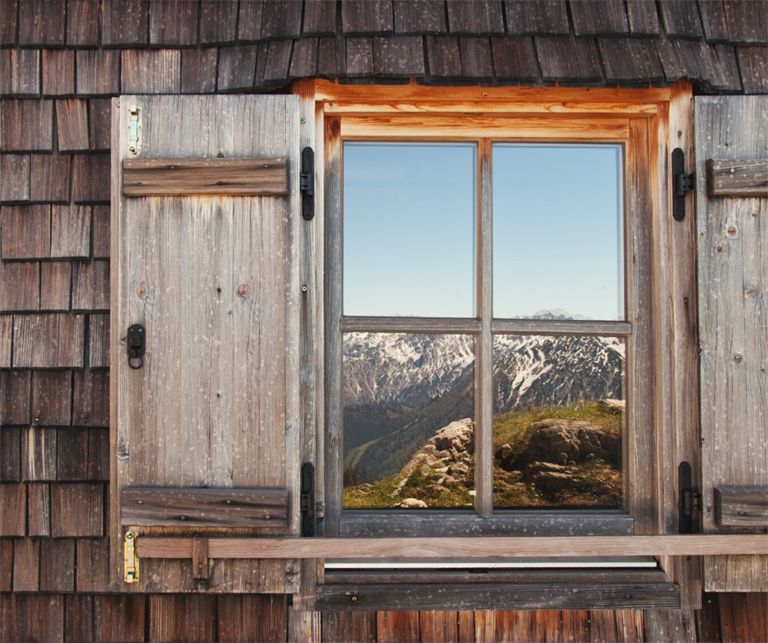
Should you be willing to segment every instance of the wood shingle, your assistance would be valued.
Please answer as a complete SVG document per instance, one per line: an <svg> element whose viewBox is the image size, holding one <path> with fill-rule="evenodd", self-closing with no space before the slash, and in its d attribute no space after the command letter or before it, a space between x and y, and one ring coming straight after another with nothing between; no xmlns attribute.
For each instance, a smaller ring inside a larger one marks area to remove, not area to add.
<svg viewBox="0 0 768 643"><path fill-rule="evenodd" d="M478 0L474 2L466 2L462 0L446 0L449 30L452 34L469 35L491 35L504 34L504 20L501 0Z"/></svg>
<svg viewBox="0 0 768 643"><path fill-rule="evenodd" d="M15 544L14 549L13 592L37 592L39 587L40 541L27 538L19 539Z"/></svg>
<svg viewBox="0 0 768 643"><path fill-rule="evenodd" d="M736 50L743 88L746 93L755 94L764 94L768 93L768 47L738 47Z"/></svg>
<svg viewBox="0 0 768 643"><path fill-rule="evenodd" d="M236 31L238 8L238 0L203 0L200 9L200 31L199 36L201 45L225 45L234 43L236 39Z"/></svg>
<svg viewBox="0 0 768 643"><path fill-rule="evenodd" d="M13 549L13 539L0 538L0 592L5 593L11 592L12 588ZM0 609L4 609L5 605L0 604Z"/></svg>
<svg viewBox="0 0 768 643"><path fill-rule="evenodd" d="M9 0L4 2L0 2L0 47L12 47L16 45L18 9L18 4L17 0Z"/></svg>
<svg viewBox="0 0 768 643"><path fill-rule="evenodd" d="M67 261L41 262L40 291L40 311L53 312L66 311L70 309L70 296L72 263Z"/></svg>
<svg viewBox="0 0 768 643"><path fill-rule="evenodd" d="M318 76L322 78L332 79L347 76L347 39L343 37L335 37L333 38L320 38L318 52Z"/></svg>
<svg viewBox="0 0 768 643"><path fill-rule="evenodd" d="M280 40L298 38L301 32L302 12L303 7L302 3L289 0L264 0L262 12L260 40Z"/></svg>
<svg viewBox="0 0 768 643"><path fill-rule="evenodd" d="M138 50L128 49L121 52L121 91L125 94L176 94L180 93L181 73L181 51L172 49L148 50Z"/></svg>
<svg viewBox="0 0 768 643"><path fill-rule="evenodd" d="M596 46L594 40L572 38L536 38L536 46L543 79L551 81L580 82L587 83L601 81L602 74Z"/></svg>
<svg viewBox="0 0 768 643"><path fill-rule="evenodd" d="M230 595L219 598L217 625L221 641L240 641L244 640L263 641L273 641L282 640L283 635L281 631L288 615L288 608L284 597L277 595ZM379 640L385 640L383 636Z"/></svg>
<svg viewBox="0 0 768 643"><path fill-rule="evenodd" d="M32 417L34 426L59 426L71 424L72 372L68 370L57 371L49 370L42 370L33 372L32 379Z"/></svg>
<svg viewBox="0 0 768 643"><path fill-rule="evenodd" d="M532 39L528 38L497 37L491 39L495 68L495 76L497 80L537 81L541 78Z"/></svg>
<svg viewBox="0 0 768 643"><path fill-rule="evenodd" d="M0 371L0 425L28 425L30 421L30 407L31 371ZM10 367L10 362L2 364L4 368ZM10 316L4 316L5 319L10 319Z"/></svg>
<svg viewBox="0 0 768 643"><path fill-rule="evenodd" d="M209 641L214 640L215 614L215 605L213 597L201 595L151 595L150 600L150 613L155 614L150 621L150 640L159 641Z"/></svg>
<svg viewBox="0 0 768 643"><path fill-rule="evenodd" d="M84 334L84 315L57 314L51 313L35 315L14 315L13 354L13 368L81 368L83 364Z"/></svg>
<svg viewBox="0 0 768 643"><path fill-rule="evenodd" d="M70 196L70 174L71 156L66 154L35 154L31 155L30 178L30 202L68 203Z"/></svg>
<svg viewBox="0 0 768 643"><path fill-rule="evenodd" d="M13 315L0 315L0 368L10 368L11 364L12 345ZM9 411L6 407L7 398L5 390L0 395L0 404L2 404L2 409L0 417L0 424L5 423L10 423L3 419ZM0 382L5 382L5 380L0 380Z"/></svg>
<svg viewBox="0 0 768 643"><path fill-rule="evenodd" d="M94 596L94 633L99 637L94 640L109 641L144 641L144 623L143 596L130 595ZM76 539L76 554L78 562L77 571L77 587L79 592L102 592L107 591L109 584L109 542L108 538L100 539ZM101 608L106 598L110 604L114 601L119 603L128 599L142 599L142 608L129 616L136 620L129 623L118 619L114 613L110 611L105 615ZM137 622L141 627L141 638L132 637Z"/></svg>
<svg viewBox="0 0 768 643"><path fill-rule="evenodd" d="M261 29L263 5L263 0L240 0L239 4L238 23L238 41L242 43L249 42L258 42L261 37Z"/></svg>
<svg viewBox="0 0 768 643"><path fill-rule="evenodd" d="M61 593L74 591L75 569L75 539L42 539L40 543L40 592L56 592Z"/></svg>
<svg viewBox="0 0 768 643"><path fill-rule="evenodd" d="M726 60L725 65L718 56L715 48L702 41L669 40L661 38L656 40L655 44L668 82L675 82L683 78L695 78L712 88L722 90L734 88L735 83L739 83L738 77L733 77L735 72L733 65Z"/></svg>
<svg viewBox="0 0 768 643"><path fill-rule="evenodd" d="M104 517L103 512L103 503L104 489L102 483L68 483L55 483L51 485L51 512L52 534L53 538L70 537L102 537Z"/></svg>
<svg viewBox="0 0 768 643"><path fill-rule="evenodd" d="M532 3L525 0L505 0L504 4L506 13L507 27L509 35L525 35L548 36L568 35L570 31L565 0L548 0Z"/></svg>
<svg viewBox="0 0 768 643"><path fill-rule="evenodd" d="M459 48L458 37L452 36L427 36L426 40L430 81L447 82L456 81L461 78L461 59Z"/></svg>
<svg viewBox="0 0 768 643"><path fill-rule="evenodd" d="M119 72L120 62L120 53L116 51L104 50L77 50L76 55L76 93L81 96L116 95L120 93L120 76Z"/></svg>
<svg viewBox="0 0 768 643"><path fill-rule="evenodd" d="M0 300L0 305L3 311L34 311L39 310L40 302L40 262L3 262L0 268L0 273L3 282Z"/></svg>
<svg viewBox="0 0 768 643"><path fill-rule="evenodd" d="M66 11L66 0L24 0L19 7L19 46L24 47L63 47L65 43Z"/></svg>
<svg viewBox="0 0 768 643"><path fill-rule="evenodd" d="M0 111L2 115L2 151L51 151L53 146L53 102L49 100L3 100L0 104Z"/></svg>
<svg viewBox="0 0 768 643"><path fill-rule="evenodd" d="M41 54L39 49L30 50L16 49L1 49L0 54L0 63L3 73L0 77L0 94L4 96L21 98L28 97L35 97L40 95L40 62Z"/></svg>
<svg viewBox="0 0 768 643"><path fill-rule="evenodd" d="M63 641L64 619L64 596L55 594L40 594L36 595L8 595L0 598L3 614L7 617L2 620L0 636L4 641L39 641L58 642Z"/></svg>
<svg viewBox="0 0 768 643"><path fill-rule="evenodd" d="M62 481L88 481L88 436L89 430L84 428L70 428L58 428L57 437L57 480Z"/></svg>
<svg viewBox="0 0 768 643"><path fill-rule="evenodd" d="M318 38L305 38L295 42L293 49L289 74L291 79L295 79L316 76L317 72L317 62L318 42Z"/></svg>
<svg viewBox="0 0 768 643"><path fill-rule="evenodd" d="M22 429L22 481L55 481L57 476L56 468L57 462L57 429L31 426Z"/></svg>
<svg viewBox="0 0 768 643"><path fill-rule="evenodd" d="M110 211L109 206L93 206L93 253L94 258L109 258L110 254Z"/></svg>
<svg viewBox="0 0 768 643"><path fill-rule="evenodd" d="M50 537L51 533L50 528L50 485L47 483L28 483L28 519L28 535L31 537Z"/></svg>
<svg viewBox="0 0 768 643"><path fill-rule="evenodd" d="M374 64L375 74L385 77L404 78L423 78L425 71L423 41L421 36L395 36L388 38L381 38L377 37L373 38Z"/></svg>
<svg viewBox="0 0 768 643"><path fill-rule="evenodd" d="M196 46L197 42L198 20L198 3L194 0L150 0L149 39L151 47L185 47Z"/></svg>
<svg viewBox="0 0 768 643"><path fill-rule="evenodd" d="M419 3L406 0L394 0L393 4L394 16L394 32L398 35L442 35L447 33L447 26L444 0L425 0Z"/></svg>
<svg viewBox="0 0 768 643"><path fill-rule="evenodd" d="M209 48L185 49L181 50L181 93L211 93L216 90L217 76L217 64L220 50L210 47Z"/></svg>
<svg viewBox="0 0 768 643"><path fill-rule="evenodd" d="M724 6L722 0L698 0L698 6L705 37L708 42L727 42L729 38L728 29Z"/></svg>
<svg viewBox="0 0 768 643"><path fill-rule="evenodd" d="M104 261L92 260L88 261L73 261L72 278L72 309L78 311L109 310L109 288L110 284L109 261Z"/></svg>
<svg viewBox="0 0 768 643"><path fill-rule="evenodd" d="M218 71L218 78L215 89L220 92L249 90L253 88L258 50L258 45L239 45L230 47L224 47L219 50Z"/></svg>
<svg viewBox="0 0 768 643"><path fill-rule="evenodd" d="M73 156L73 169L72 188L74 202L79 204L100 203L108 203L110 199L110 177L111 159L108 154L78 154Z"/></svg>
<svg viewBox="0 0 768 643"><path fill-rule="evenodd" d="M374 71L373 62L373 43L371 38L346 38L346 75L351 78L360 77L372 76Z"/></svg>
<svg viewBox="0 0 768 643"><path fill-rule="evenodd" d="M341 0L343 33L348 36L379 35L387 35L393 33L393 10L391 0Z"/></svg>
<svg viewBox="0 0 768 643"><path fill-rule="evenodd" d="M265 85L279 85L283 84L288 80L289 74L289 68L293 44L293 40L271 41L270 42L263 80Z"/></svg>
<svg viewBox="0 0 768 643"><path fill-rule="evenodd" d="M660 34L660 25L655 0L627 0L627 11L630 31L633 36L654 36Z"/></svg>
<svg viewBox="0 0 768 643"><path fill-rule="evenodd" d="M304 4L304 11L302 33L304 37L331 36L336 34L337 17L336 12L337 4L336 0L306 0Z"/></svg>
<svg viewBox="0 0 768 643"><path fill-rule="evenodd" d="M45 49L42 53L42 88L43 96L49 97L58 96L72 96L75 92L75 53L71 50L55 50Z"/></svg>
<svg viewBox="0 0 768 643"><path fill-rule="evenodd" d="M0 158L0 201L4 203L21 203L29 200L30 188L29 180L31 159L29 154L2 154Z"/></svg>
<svg viewBox="0 0 768 643"><path fill-rule="evenodd" d="M111 99L98 99L92 98L88 100L89 116L89 131L90 147L91 151L104 151L110 149L111 133Z"/></svg>
<svg viewBox="0 0 768 643"><path fill-rule="evenodd" d="M732 0L725 0L724 4L728 29L729 39L732 44L757 44L768 45L768 0L752 0L748 1Z"/></svg>
<svg viewBox="0 0 768 643"><path fill-rule="evenodd" d="M94 597L82 594L68 594L64 596L65 602L65 611L67 616L65 620L64 637L65 641L90 641L95 640L93 637L93 607Z"/></svg>
<svg viewBox="0 0 768 643"><path fill-rule="evenodd" d="M92 206L60 205L52 207L51 226L51 258L62 258L87 259L90 255L91 215Z"/></svg>
<svg viewBox="0 0 768 643"><path fill-rule="evenodd" d="M2 483L0 486L0 536L11 537L22 537L26 535L26 495L27 485L20 483Z"/></svg>
<svg viewBox="0 0 768 643"><path fill-rule="evenodd" d="M623 0L571 0L569 1L575 36L607 36L628 34L627 14Z"/></svg>
<svg viewBox="0 0 768 643"><path fill-rule="evenodd" d="M89 140L88 105L88 101L83 99L56 100L56 119L59 150L63 152L71 152L88 151L90 147Z"/></svg>
<svg viewBox="0 0 768 643"><path fill-rule="evenodd" d="M29 206L3 207L0 214L2 221L2 243L3 259L34 259L50 257L50 205L36 205Z"/></svg>
<svg viewBox="0 0 768 643"><path fill-rule="evenodd" d="M493 69L490 46L490 42L488 38L481 38L459 37L459 46L462 68L462 77L480 82L487 82L492 80L493 76Z"/></svg>
<svg viewBox="0 0 768 643"><path fill-rule="evenodd" d="M107 427L109 423L109 372L102 370L94 370L86 369L82 371L74 371L73 407L73 425L87 427ZM94 317L108 317L104 315L91 315L91 323ZM108 474L108 467L103 473Z"/></svg>
<svg viewBox="0 0 768 643"><path fill-rule="evenodd" d="M0 429L0 482L19 482L21 474L20 461L20 439L21 431L19 427L5 427Z"/></svg>
<svg viewBox="0 0 768 643"><path fill-rule="evenodd" d="M699 39L703 37L703 33L700 22L698 8L695 2L683 0L660 0L659 4L662 19L666 33L670 37L690 39Z"/></svg>
<svg viewBox="0 0 768 643"><path fill-rule="evenodd" d="M101 3L90 0L67 0L67 46L72 48L89 47L97 47L99 43L99 34L101 7Z"/></svg>
<svg viewBox="0 0 768 643"><path fill-rule="evenodd" d="M102 12L102 45L107 48L112 47L146 46L149 41L148 27L149 19L149 0L105 0L101 2Z"/></svg>

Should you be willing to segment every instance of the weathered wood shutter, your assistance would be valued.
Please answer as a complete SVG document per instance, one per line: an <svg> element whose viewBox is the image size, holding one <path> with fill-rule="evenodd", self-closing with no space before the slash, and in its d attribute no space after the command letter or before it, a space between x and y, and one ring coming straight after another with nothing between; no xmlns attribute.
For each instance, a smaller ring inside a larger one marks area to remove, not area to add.
<svg viewBox="0 0 768 643"><path fill-rule="evenodd" d="M698 97L695 103L700 324L703 506L704 530L709 533L764 533L768 525L768 311L765 306L768 282L768 118L768 97ZM706 559L704 584L709 591L768 591L768 556L723 556Z"/></svg>
<svg viewBox="0 0 768 643"><path fill-rule="evenodd" d="M299 217L299 98L282 96L123 96L116 100L113 121L112 226L113 267L112 336L113 454L111 506L113 573L121 574L124 529L138 525L141 533L197 535L298 534L299 434L299 286L296 234ZM189 560L143 560L139 582L127 588L142 591L204 591L291 592L296 564L278 561L208 561L204 584ZM141 369L130 368L126 343L127 329L137 323L144 327L146 350Z"/></svg>

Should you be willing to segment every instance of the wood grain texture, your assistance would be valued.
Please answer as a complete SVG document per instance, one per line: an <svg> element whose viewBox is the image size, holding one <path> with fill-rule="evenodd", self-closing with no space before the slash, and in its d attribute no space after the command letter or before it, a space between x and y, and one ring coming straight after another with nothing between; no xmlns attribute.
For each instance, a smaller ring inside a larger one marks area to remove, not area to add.
<svg viewBox="0 0 768 643"><path fill-rule="evenodd" d="M444 81L457 80L461 78L461 61L458 43L458 38L445 36L427 36L426 40L429 74L431 80Z"/></svg>
<svg viewBox="0 0 768 643"><path fill-rule="evenodd" d="M78 50L76 54L76 94L86 96L93 96L118 94L120 78L119 70L120 64L120 53L116 51L104 50Z"/></svg>
<svg viewBox="0 0 768 643"><path fill-rule="evenodd" d="M336 32L336 17L337 3L333 0L310 0L304 4L304 11L302 33L303 37L314 36L333 36Z"/></svg>
<svg viewBox="0 0 768 643"><path fill-rule="evenodd" d="M93 257L97 259L108 259L110 255L110 211L109 206L94 206L92 218L92 249Z"/></svg>
<svg viewBox="0 0 768 643"><path fill-rule="evenodd" d="M50 257L50 214L51 206L38 205L36 206L3 207L0 213L2 221L2 243L3 259L25 259L46 258Z"/></svg>
<svg viewBox="0 0 768 643"><path fill-rule="evenodd" d="M69 425L71 421L72 371L63 370L61 371L36 371L32 377L32 417L34 426L54 426Z"/></svg>
<svg viewBox="0 0 768 643"><path fill-rule="evenodd" d="M492 80L493 74L493 68L491 55L490 42L488 38L459 37L459 47L461 59L462 73L462 77L482 82ZM461 2L462 6L470 4Z"/></svg>
<svg viewBox="0 0 768 643"><path fill-rule="evenodd" d="M423 77L425 73L425 67L423 47L423 39L418 36L394 36L386 38L377 37L373 39L374 51L374 73L385 77L418 78Z"/></svg>
<svg viewBox="0 0 768 643"><path fill-rule="evenodd" d="M40 541L28 538L24 538L16 541L14 545L13 592L37 592L39 588L40 566Z"/></svg>
<svg viewBox="0 0 768 643"><path fill-rule="evenodd" d="M238 41L242 43L253 42L257 42L261 36L261 28L263 8L263 0L241 0L238 9Z"/></svg>
<svg viewBox="0 0 768 643"><path fill-rule="evenodd" d="M148 40L149 0L110 0L102 3L102 45L107 48L125 46L147 46Z"/></svg>
<svg viewBox="0 0 768 643"><path fill-rule="evenodd" d="M344 34L348 36L367 35L387 35L392 33L393 27L392 0L343 0L341 4L342 22Z"/></svg>
<svg viewBox="0 0 768 643"><path fill-rule="evenodd" d="M768 596L764 593L751 593L724 593L718 595L718 602L720 622L720 633L723 641L731 642L742 641L758 641L768 638L768 618L766 614L768 607Z"/></svg>
<svg viewBox="0 0 768 643"><path fill-rule="evenodd" d="M529 3L524 0L505 0L504 5L509 35L536 35L543 36L568 35L570 30L565 0L544 0L543 2Z"/></svg>
<svg viewBox="0 0 768 643"><path fill-rule="evenodd" d="M376 612L354 612L338 611L322 613L322 632L324 640L340 643L373 643L376 639Z"/></svg>
<svg viewBox="0 0 768 643"><path fill-rule="evenodd" d="M44 428L31 426L22 430L22 481L55 481L57 477L57 430L53 428Z"/></svg>
<svg viewBox="0 0 768 643"><path fill-rule="evenodd" d="M665 76L655 48L651 41L626 38L602 38L597 42L605 65L606 78L610 81L623 82L640 81L644 83L651 81L661 81Z"/></svg>
<svg viewBox="0 0 768 643"><path fill-rule="evenodd" d="M45 315L15 315L14 320L14 345L13 368L81 368L83 363L84 319L82 315L49 314Z"/></svg>
<svg viewBox="0 0 768 643"><path fill-rule="evenodd" d="M377 643L419 643L420 639L420 632L419 611L391 611L381 610L376 612L376 637Z"/></svg>
<svg viewBox="0 0 768 643"><path fill-rule="evenodd" d="M763 0L745 3L732 0L725 0L724 4L729 37L730 41L735 44L768 44L768 12L768 4Z"/></svg>
<svg viewBox="0 0 768 643"><path fill-rule="evenodd" d="M57 131L59 150L63 152L74 152L90 150L88 114L88 101L80 99L56 100Z"/></svg>
<svg viewBox="0 0 768 643"><path fill-rule="evenodd" d="M0 94L22 98L40 96L40 50L30 50L2 49L0 53L0 58L5 72L0 79Z"/></svg>
<svg viewBox="0 0 768 643"><path fill-rule="evenodd" d="M346 38L342 37L319 38L318 61L318 76L321 78L333 79L346 75Z"/></svg>
<svg viewBox="0 0 768 643"><path fill-rule="evenodd" d="M298 38L301 29L302 13L303 5L289 0L264 0L261 23L261 39L268 40L280 40Z"/></svg>
<svg viewBox="0 0 768 643"><path fill-rule="evenodd" d="M343 586L327 585L318 587L316 605L320 611L346 610L363 611L374 609L385 610L421 609L426 610L446 609L451 610L493 610L516 609L539 610L556 609L679 609L679 591L675 584L624 584L573 587L562 584L489 584L477 583L470 586L414 585L371 585Z"/></svg>
<svg viewBox="0 0 768 643"><path fill-rule="evenodd" d="M150 0L149 19L149 31L150 45L154 47L180 47L193 46L197 45L198 19L198 3L186 1L180 2L173 0Z"/></svg>
<svg viewBox="0 0 768 643"><path fill-rule="evenodd" d="M92 206L54 205L51 210L51 258L87 259L90 254L90 247Z"/></svg>
<svg viewBox="0 0 768 643"><path fill-rule="evenodd" d="M286 158L226 159L212 158L180 159L123 159L123 197L150 196L223 195L254 196L283 196L288 194L288 181L287 162Z"/></svg>
<svg viewBox="0 0 768 643"><path fill-rule="evenodd" d="M200 48L196 49L183 49L181 53L181 93L212 93L216 89L217 77L217 66L219 51L215 48Z"/></svg>
<svg viewBox="0 0 768 643"><path fill-rule="evenodd" d="M78 154L73 157L72 194L73 199L76 204L95 203L105 203L110 201L110 193L108 177L110 170L110 157L105 154Z"/></svg>
<svg viewBox="0 0 768 643"><path fill-rule="evenodd" d="M57 480L62 481L83 481L88 480L88 429L68 427L57 429Z"/></svg>
<svg viewBox="0 0 768 643"><path fill-rule="evenodd" d="M53 142L53 100L2 100L0 104L0 112L2 119L2 151L13 151L17 152L32 151L48 152L52 150Z"/></svg>
<svg viewBox="0 0 768 643"><path fill-rule="evenodd" d="M668 36L677 38L696 39L702 38L703 34L699 16L698 8L695 3L678 0L662 0L659 4L661 15L665 30Z"/></svg>
<svg viewBox="0 0 768 643"><path fill-rule="evenodd" d="M744 92L748 94L763 94L768 93L768 61L766 58L766 51L764 47L737 47L738 64Z"/></svg>
<svg viewBox="0 0 768 643"><path fill-rule="evenodd" d="M126 525L149 526L231 527L286 527L288 516L288 491L283 489L253 489L231 488L226 489L158 488L124 487L121 492L121 524Z"/></svg>
<svg viewBox="0 0 768 643"><path fill-rule="evenodd" d="M39 46L48 47L61 47L65 44L66 8L66 0L32 0L25 2L21 2L19 6L19 45L29 47Z"/></svg>
<svg viewBox="0 0 768 643"><path fill-rule="evenodd" d="M0 430L0 481L7 482L16 482L20 481L20 456L21 452L20 445L20 435L21 431L19 427L5 427ZM1 387L5 382L0 385Z"/></svg>
<svg viewBox="0 0 768 643"><path fill-rule="evenodd" d="M29 154L3 154L0 158L0 200L4 203L21 203L29 201L30 187L30 169L31 159Z"/></svg>
<svg viewBox="0 0 768 643"><path fill-rule="evenodd" d="M12 315L0 315L0 367L5 368L10 368L11 364L12 334L13 325L12 320ZM2 418L7 417L6 414L13 413L8 401L14 399L7 394L8 389L4 389L2 393ZM20 422L7 422L10 423L25 423L25 420ZM16 374L11 374L12 379Z"/></svg>
<svg viewBox="0 0 768 643"><path fill-rule="evenodd" d="M632 36L653 36L660 34L660 25L657 10L656 3L645 0L627 0L627 12L630 30ZM710 1L703 4L713 4Z"/></svg>
<svg viewBox="0 0 768 643"><path fill-rule="evenodd" d="M215 640L214 630L216 622L216 597L196 595L159 596L155 595L149 597L149 632L151 641L164 642L178 641L203 642Z"/></svg>
<svg viewBox="0 0 768 643"><path fill-rule="evenodd" d="M13 539L0 539L0 591L6 594L11 592L12 587L13 553Z"/></svg>
<svg viewBox="0 0 768 643"><path fill-rule="evenodd" d="M91 151L104 151L110 149L111 126L111 103L110 99L91 98L89 101L89 129L90 147Z"/></svg>
<svg viewBox="0 0 768 643"><path fill-rule="evenodd" d="M4 617L0 623L2 630L0 634L4 640L13 641L42 641L59 642L64 641L64 599L63 595L41 594L39 595L6 595L1 598L2 612Z"/></svg>
<svg viewBox="0 0 768 643"><path fill-rule="evenodd" d="M20 483L5 483L0 486L0 536L9 537L22 537L26 535L26 517L27 485Z"/></svg>
<svg viewBox="0 0 768 643"><path fill-rule="evenodd" d="M539 70L532 39L528 38L507 38L495 37L491 39L496 79L501 80L506 79L524 81L533 81L539 79Z"/></svg>
<svg viewBox="0 0 768 643"><path fill-rule="evenodd" d="M71 305L73 310L80 311L109 310L109 283L110 265L108 261L101 261L92 260L88 261L77 261L72 263L72 296Z"/></svg>
<svg viewBox="0 0 768 643"><path fill-rule="evenodd" d="M568 81L595 82L602 79L602 73L596 46L594 40L570 38L542 38L535 39L539 62L544 80L559 81ZM588 4L586 0L578 2L578 6Z"/></svg>
<svg viewBox="0 0 768 643"><path fill-rule="evenodd" d="M247 640L258 641L266 643L283 643L285 639L285 624L288 614L285 597L281 596L228 595L218 597L218 609L217 620L219 641L237 642ZM310 639L309 643L315 643Z"/></svg>
<svg viewBox="0 0 768 643"><path fill-rule="evenodd" d="M75 539L42 539L40 543L40 570L39 591L46 592L65 593L75 591Z"/></svg>
<svg viewBox="0 0 768 643"><path fill-rule="evenodd" d="M87 47L96 47L99 43L99 33L101 8L100 3L92 0L67 0L67 45L72 48Z"/></svg>
<svg viewBox="0 0 768 643"><path fill-rule="evenodd" d="M291 79L314 78L317 73L317 62L318 42L318 38L304 38L294 43L289 74Z"/></svg>
<svg viewBox="0 0 768 643"><path fill-rule="evenodd" d="M460 0L446 0L449 30L453 34L478 35L491 35L504 33L503 13L501 0L479 0L475 2L464 2Z"/></svg>
<svg viewBox="0 0 768 643"><path fill-rule="evenodd" d="M570 7L575 35L580 37L585 36L598 36L624 34L628 32L627 15L624 3L620 0L579 0L570 3Z"/></svg>
<svg viewBox="0 0 768 643"><path fill-rule="evenodd" d="M4 47L15 46L17 41L18 5L17 0L10 0L0 4L0 46Z"/></svg>
<svg viewBox="0 0 768 643"><path fill-rule="evenodd" d="M93 640L93 607L94 597L80 594L72 594L64 597L65 611L67 615L64 626L64 637L66 641L89 641Z"/></svg>
<svg viewBox="0 0 768 643"><path fill-rule="evenodd" d="M76 556L78 563L76 573L76 582L78 591L84 593L98 593L106 591L109 586L109 554L108 539L76 539ZM130 596L114 596L112 597L95 597L94 626L98 623L96 619L96 611L101 601L108 598L129 600L135 598ZM129 635L130 629L124 622L123 639L105 637L101 640L132 640ZM137 616L137 621L142 623L142 642L143 640L143 611ZM120 625L120 620L115 618L115 626Z"/></svg>
<svg viewBox="0 0 768 643"><path fill-rule="evenodd" d="M103 501L104 489L103 483L56 483L51 485L51 518L52 534L53 538L72 537L101 537L103 533L104 516L103 511L104 505Z"/></svg>
<svg viewBox="0 0 768 643"><path fill-rule="evenodd" d="M34 311L40 308L40 262L29 262L19 263L13 262L0 264L0 278L2 278L3 288L0 294L0 310L7 311Z"/></svg>
<svg viewBox="0 0 768 643"><path fill-rule="evenodd" d="M721 526L746 527L763 527L768 525L768 488L730 487L714 488L714 499L715 523Z"/></svg>
<svg viewBox="0 0 768 643"><path fill-rule="evenodd" d="M238 11L238 0L203 0L200 9L200 28L199 37L201 45L222 45L234 43L236 38L236 26Z"/></svg>
<svg viewBox="0 0 768 643"><path fill-rule="evenodd" d="M126 49L121 52L121 92L128 94L176 94L180 92L181 74L181 51L169 49L153 50L142 50ZM182 1L179 6L185 6L192 3Z"/></svg>
<svg viewBox="0 0 768 643"><path fill-rule="evenodd" d="M242 45L230 47L221 48L219 52L218 73L216 84L218 91L234 91L252 89L254 81L258 47L254 45Z"/></svg>
<svg viewBox="0 0 768 643"><path fill-rule="evenodd" d="M70 176L71 156L55 154L36 154L31 156L30 175L30 201L41 202L67 203L70 199Z"/></svg>
<svg viewBox="0 0 768 643"><path fill-rule="evenodd" d="M109 315L97 315L91 314L89 317L89 346L88 350L89 358L89 366L92 368L108 368L110 348L109 341Z"/></svg>
<svg viewBox="0 0 768 643"><path fill-rule="evenodd" d="M765 419L768 415L765 373L761 370L768 341L760 285L766 281L766 240L759 223L767 208L765 198L707 198L706 184L699 181L696 194L699 242L698 247L699 288L703 498L706 506L712 507L714 488L729 486L765 486L768 482L768 450L764 439ZM768 102L764 97L696 98L697 175L706 176L706 159L732 160L765 158L768 147ZM765 559L733 556L705 560L705 588L718 591L766 591L768 587L768 567ZM704 511L704 532L717 532L713 511Z"/></svg>
<svg viewBox="0 0 768 643"><path fill-rule="evenodd" d="M44 96L70 96L75 94L75 55L73 50L46 50L42 51L42 90Z"/></svg>
<svg viewBox="0 0 768 643"><path fill-rule="evenodd" d="M743 197L749 196L760 197L768 197L768 159L748 160L735 160L721 161L713 159L708 159L706 164L707 174L707 186L708 196L720 196Z"/></svg>

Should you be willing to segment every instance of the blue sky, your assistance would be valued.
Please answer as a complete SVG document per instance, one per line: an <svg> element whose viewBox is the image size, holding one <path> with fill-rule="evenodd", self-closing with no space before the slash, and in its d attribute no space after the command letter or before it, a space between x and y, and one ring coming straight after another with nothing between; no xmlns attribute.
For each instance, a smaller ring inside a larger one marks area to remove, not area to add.
<svg viewBox="0 0 768 643"><path fill-rule="evenodd" d="M475 148L473 144L344 143L344 315L475 317ZM494 317L528 317L540 310L561 308L573 315L609 320L623 318L623 260L621 254L621 147L617 145L494 145L493 171L494 231Z"/></svg>

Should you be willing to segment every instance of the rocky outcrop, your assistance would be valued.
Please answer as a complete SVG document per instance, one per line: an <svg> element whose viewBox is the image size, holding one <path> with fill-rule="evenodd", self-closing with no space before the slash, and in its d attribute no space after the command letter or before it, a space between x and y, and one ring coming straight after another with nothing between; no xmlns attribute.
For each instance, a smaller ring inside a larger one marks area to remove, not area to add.
<svg viewBox="0 0 768 643"><path fill-rule="evenodd" d="M429 439L429 444L434 446L438 451L459 452L463 452L472 453L474 448L474 438L475 424L470 418L465 418L451 423L445 427L437 431L434 437Z"/></svg>
<svg viewBox="0 0 768 643"><path fill-rule="evenodd" d="M621 464L621 437L603 431L588 422L568 419L553 418L540 421L531 426L536 430L524 451L515 458L510 445L503 445L496 453L496 458L505 470L519 470L525 473L525 469L534 462L558 464L564 466L583 463L596 457L618 468Z"/></svg>

